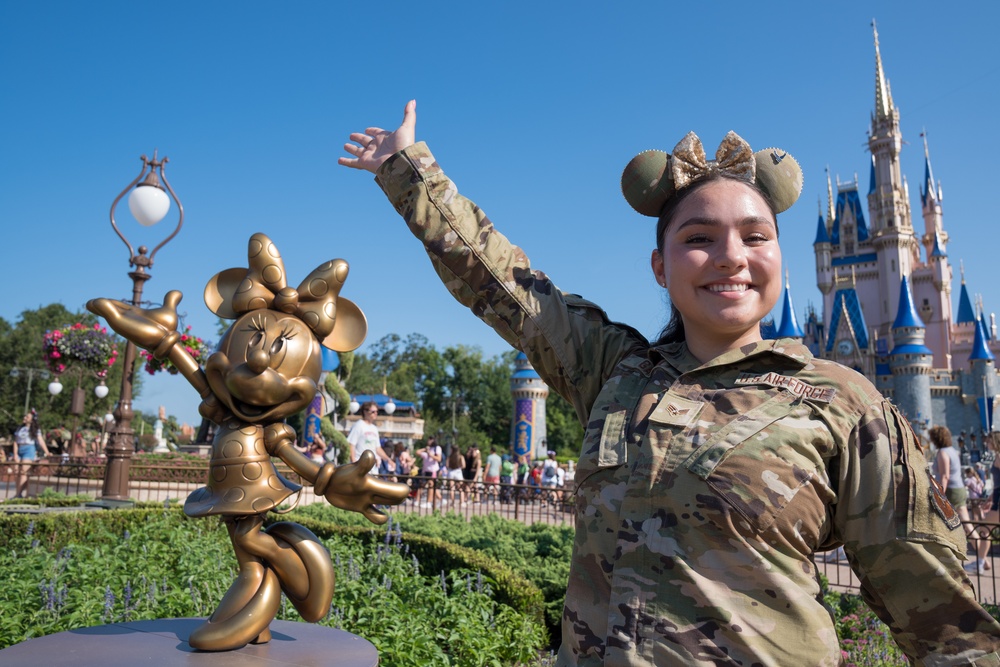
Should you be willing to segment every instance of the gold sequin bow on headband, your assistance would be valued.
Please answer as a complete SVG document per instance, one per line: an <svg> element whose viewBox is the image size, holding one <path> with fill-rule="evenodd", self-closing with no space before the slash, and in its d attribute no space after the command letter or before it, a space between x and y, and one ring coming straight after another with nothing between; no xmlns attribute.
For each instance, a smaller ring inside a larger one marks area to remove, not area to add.
<svg viewBox="0 0 1000 667"><path fill-rule="evenodd" d="M770 148L753 153L746 141L731 130L725 137L717 150L715 160L707 161L702 142L694 132L689 132L675 147L672 154L657 150L644 151L632 159L623 171L621 183L623 194L630 205L642 215L658 217L668 199L692 183L710 174L720 172L756 185L771 198L776 214L787 210L797 199L801 191L803 179L800 166L792 156L780 149Z"/></svg>
<svg viewBox="0 0 1000 667"><path fill-rule="evenodd" d="M338 295L350 271L348 264L343 258L328 261L313 270L296 290L287 286L285 268L279 252L269 237L261 233L251 235L248 250L249 268L231 268L216 274L207 284L204 295L205 303L212 312L225 319L234 319L254 310L271 309L294 315L309 327L324 346L337 351L350 351L360 346L367 333L366 317L357 305Z"/></svg>

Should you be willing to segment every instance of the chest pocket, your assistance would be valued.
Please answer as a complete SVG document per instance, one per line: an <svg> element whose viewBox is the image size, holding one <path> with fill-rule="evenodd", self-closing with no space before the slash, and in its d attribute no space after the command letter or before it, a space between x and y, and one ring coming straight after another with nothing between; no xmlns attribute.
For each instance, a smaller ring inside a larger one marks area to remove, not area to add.
<svg viewBox="0 0 1000 667"><path fill-rule="evenodd" d="M644 374L626 371L608 380L602 388L592 409L586 430L575 477L578 487L594 473L623 465L628 461L626 429L648 379Z"/></svg>
<svg viewBox="0 0 1000 667"><path fill-rule="evenodd" d="M789 528L816 532L826 513L820 493L800 493L805 487L815 484L819 487L827 487L818 472L822 459L814 442L819 438L828 441L826 427L822 422L811 418L811 408L789 392L782 391L760 405L736 417L708 436L683 464L687 470L701 479L757 532L767 531L795 500L801 499L802 511L789 518Z"/></svg>

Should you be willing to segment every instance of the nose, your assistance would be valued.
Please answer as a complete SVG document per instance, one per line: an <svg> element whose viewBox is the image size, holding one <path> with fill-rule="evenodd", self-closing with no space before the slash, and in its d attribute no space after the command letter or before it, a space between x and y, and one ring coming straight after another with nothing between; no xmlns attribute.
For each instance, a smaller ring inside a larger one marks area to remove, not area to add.
<svg viewBox="0 0 1000 667"><path fill-rule="evenodd" d="M270 355L262 349L258 348L251 351L247 358L247 365L254 374L260 374L269 367L270 359Z"/></svg>
<svg viewBox="0 0 1000 667"><path fill-rule="evenodd" d="M747 264L746 247L740 234L735 232L727 234L719 240L715 260L716 266L720 268L735 269L743 268Z"/></svg>

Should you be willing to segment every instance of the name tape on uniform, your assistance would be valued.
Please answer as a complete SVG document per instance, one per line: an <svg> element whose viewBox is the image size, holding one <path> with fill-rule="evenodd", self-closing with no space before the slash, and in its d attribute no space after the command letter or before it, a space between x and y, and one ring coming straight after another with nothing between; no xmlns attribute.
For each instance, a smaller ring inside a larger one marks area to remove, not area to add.
<svg viewBox="0 0 1000 667"><path fill-rule="evenodd" d="M786 389L796 395L818 401L830 403L836 394L836 389L827 387L819 387L809 384L790 376L781 375L773 372L764 374L742 373L735 383L739 385L760 384Z"/></svg>

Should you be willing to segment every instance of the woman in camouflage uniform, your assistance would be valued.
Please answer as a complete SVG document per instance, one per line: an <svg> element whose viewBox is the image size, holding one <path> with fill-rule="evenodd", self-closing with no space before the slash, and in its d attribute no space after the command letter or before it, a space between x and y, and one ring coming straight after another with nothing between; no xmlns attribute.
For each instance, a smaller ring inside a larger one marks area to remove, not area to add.
<svg viewBox="0 0 1000 667"><path fill-rule="evenodd" d="M898 645L919 665L1000 665L1000 625L978 605L962 566L966 540L956 514L930 479L908 422L861 374L813 356L793 339L762 340L758 323L775 306L781 288L776 216L798 196L790 155L770 149L754 155L738 135L727 136L713 161L706 161L698 138L690 134L672 152L639 155L623 176L623 191L636 210L659 219L651 265L656 281L668 291L675 316L661 339L652 344L633 328L612 321L594 304L560 291L544 273L533 270L523 252L498 233L481 210L459 194L423 143L415 143L415 102L409 102L396 132L373 127L351 135L341 165L370 171L425 250L450 291L513 346L524 351L542 378L572 404L586 429L577 474L577 530L565 607L558 665L837 665L842 659L832 618L822 603L812 554L843 546L869 605L889 626Z"/></svg>

